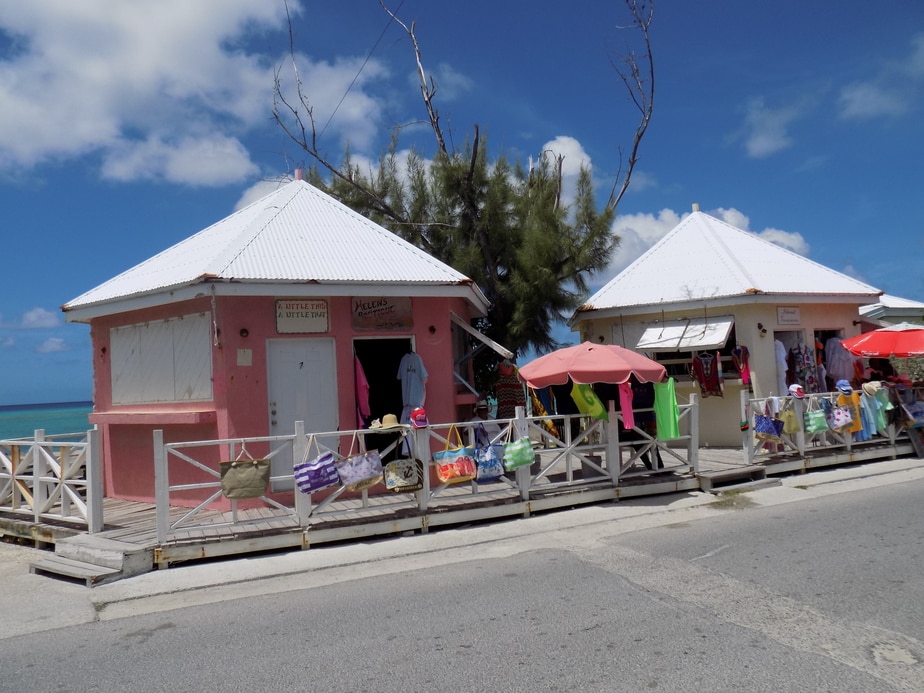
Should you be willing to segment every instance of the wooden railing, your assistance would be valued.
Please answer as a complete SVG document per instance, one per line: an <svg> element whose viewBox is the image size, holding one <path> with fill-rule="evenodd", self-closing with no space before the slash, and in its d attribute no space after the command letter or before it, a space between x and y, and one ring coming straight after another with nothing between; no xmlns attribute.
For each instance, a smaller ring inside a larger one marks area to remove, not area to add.
<svg viewBox="0 0 924 693"><path fill-rule="evenodd" d="M476 423L436 424L420 429L402 429L388 436L373 429L306 433L302 422L296 422L293 436L165 443L161 431L154 431L157 539L160 544L180 538L185 534L228 526L239 527L267 521L266 514L254 517L238 511L238 501L230 500L231 511L218 525L209 509L222 495L218 464L202 460L235 459L242 448L253 449L262 444L273 448L267 457L286 462L277 465L268 494L259 499L282 520L306 529L316 522L369 516L372 509L376 516L424 517L431 512L487 500L524 501L552 491L591 486L614 488L625 478L667 472L698 471L697 401L694 395L689 404L681 405L681 419L689 433L671 441L662 441L636 428L633 440L620 442L619 435L624 429L622 415L611 410L608 422L581 419L581 434L571 438L571 416L528 417L520 407L515 418L495 421L501 429L494 442L528 437L532 441L535 462L491 482L438 483L429 472L434 464L432 453L446 447L452 425L457 428L466 444ZM369 449L371 435L383 459L393 456L418 458L424 464L423 487L416 492L398 493L384 491L381 485L352 494L342 486L306 495L294 489L293 463L303 459L308 451L330 450L337 459ZM190 464L206 477L198 483L175 483L170 480L171 465ZM199 491L202 499L178 518L172 500L178 493ZM657 449L665 463L661 469L646 470L637 464L642 454ZM293 489L293 504L285 505L270 497L273 488ZM565 422L563 435L557 436L549 431L548 421ZM212 448L197 459L196 449ZM476 511L479 518L491 509Z"/></svg>
<svg viewBox="0 0 924 693"><path fill-rule="evenodd" d="M894 448L897 442L908 437L908 427L902 423L890 422L884 430L878 431L867 440L860 440L848 430L827 430L811 433L805 431L805 412L822 408L822 400L834 401L838 393L810 393L800 400L789 396L774 398L750 398L748 392L741 392L742 421L748 424L742 431L742 445L746 461L750 463L764 461L758 457L765 454L770 457L789 454L804 457L813 453L834 454L842 451L846 456L858 450L887 444ZM799 430L781 433L779 441L762 439L755 431L754 417L772 409L768 407L768 402L775 399L780 410L789 409L794 412Z"/></svg>
<svg viewBox="0 0 924 693"><path fill-rule="evenodd" d="M36 523L46 520L73 522L86 526L89 532L100 532L103 527L103 492L101 459L98 430L93 429L84 434L74 434L46 437L43 430L36 430L33 439L17 439L0 441L0 510L27 518Z"/></svg>

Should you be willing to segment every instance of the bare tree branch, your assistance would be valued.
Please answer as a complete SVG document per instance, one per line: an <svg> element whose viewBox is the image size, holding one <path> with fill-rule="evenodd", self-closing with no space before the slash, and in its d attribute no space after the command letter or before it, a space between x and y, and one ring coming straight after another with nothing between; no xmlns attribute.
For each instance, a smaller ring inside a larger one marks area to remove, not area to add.
<svg viewBox="0 0 924 693"><path fill-rule="evenodd" d="M631 49L622 58L622 65L617 64L611 57L611 64L625 85L632 101L640 113L640 119L636 127L625 173L622 172L622 154L620 150L620 166L607 205L612 211L616 208L629 187L634 169L638 161L638 150L652 117L655 91L653 55L651 49L649 30L653 17L653 4L648 0L625 0L634 21L629 27L619 27L637 30L641 33L645 49L644 55L638 56ZM639 56L644 64L644 73L639 63Z"/></svg>

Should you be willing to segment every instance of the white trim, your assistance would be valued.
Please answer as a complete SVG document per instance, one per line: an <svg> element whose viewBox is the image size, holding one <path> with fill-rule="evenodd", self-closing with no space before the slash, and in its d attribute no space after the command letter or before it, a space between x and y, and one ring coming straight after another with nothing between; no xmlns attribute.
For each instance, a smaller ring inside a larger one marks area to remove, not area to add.
<svg viewBox="0 0 924 693"><path fill-rule="evenodd" d="M491 339L473 327L453 312L450 310L450 317L452 322L505 358L511 359L515 356L514 353Z"/></svg>

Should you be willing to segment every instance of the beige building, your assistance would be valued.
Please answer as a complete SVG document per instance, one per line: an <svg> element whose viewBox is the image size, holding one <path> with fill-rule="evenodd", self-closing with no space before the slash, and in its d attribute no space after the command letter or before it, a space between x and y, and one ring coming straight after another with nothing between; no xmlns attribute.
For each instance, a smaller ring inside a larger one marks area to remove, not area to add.
<svg viewBox="0 0 924 693"><path fill-rule="evenodd" d="M853 376L853 361L840 346L840 340L861 333L860 307L878 302L879 290L699 211L696 205L692 214L595 294L572 317L570 323L584 341L618 344L641 352L663 363L675 379L678 399L684 402L693 392L701 396L700 443L707 446L740 446L743 391L756 398L785 394L790 383L800 383L807 392L829 391L837 379ZM721 386L715 386L721 366ZM695 370L700 381L690 376Z"/></svg>

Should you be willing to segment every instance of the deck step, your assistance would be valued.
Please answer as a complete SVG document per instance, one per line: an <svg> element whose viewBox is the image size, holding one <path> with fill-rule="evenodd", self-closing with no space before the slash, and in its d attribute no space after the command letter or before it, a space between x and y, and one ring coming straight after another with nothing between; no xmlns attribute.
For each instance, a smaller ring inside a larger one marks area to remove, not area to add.
<svg viewBox="0 0 924 693"><path fill-rule="evenodd" d="M60 557L113 569L122 573L126 577L151 571L153 567L153 551L142 546L107 538L92 534L81 534L61 540L55 545L55 554Z"/></svg>
<svg viewBox="0 0 924 693"><path fill-rule="evenodd" d="M702 490L708 492L713 492L718 489L761 481L766 479L766 469L762 466L742 466L722 470L702 472L698 474Z"/></svg>
<svg viewBox="0 0 924 693"><path fill-rule="evenodd" d="M124 577L120 570L54 555L38 560L30 565L30 570L33 574L79 582L89 587L113 581Z"/></svg>

